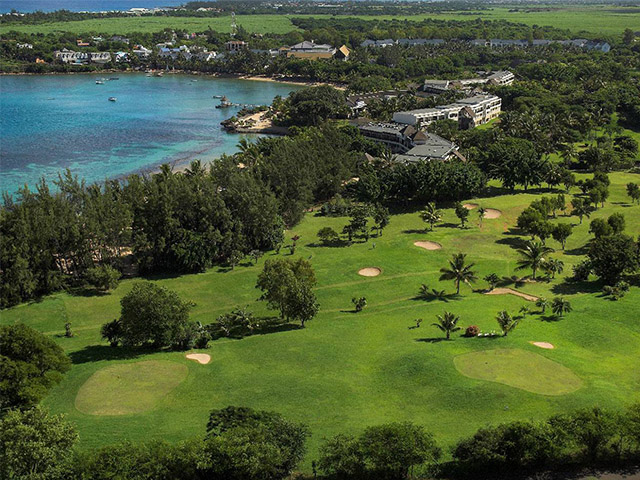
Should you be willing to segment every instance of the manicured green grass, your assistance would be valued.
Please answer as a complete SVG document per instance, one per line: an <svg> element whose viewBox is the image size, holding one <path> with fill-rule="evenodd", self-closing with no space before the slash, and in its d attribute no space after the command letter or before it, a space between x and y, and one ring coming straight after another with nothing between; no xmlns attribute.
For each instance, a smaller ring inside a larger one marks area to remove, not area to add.
<svg viewBox="0 0 640 480"><path fill-rule="evenodd" d="M417 21L427 18L446 20L472 20L479 18L486 20L504 20L515 23L520 23L528 25L549 26L561 29L566 29L576 33L583 31L607 35L619 35L627 28L637 30L640 25L640 7L619 8L610 6L556 6L544 11L529 12L521 8L517 11L504 7L497 7L475 12L461 12L400 16L362 16L358 18L373 19L385 19L412 20Z"/></svg>
<svg viewBox="0 0 640 480"><path fill-rule="evenodd" d="M184 29L190 32L198 32L205 31L210 27L215 31L227 33L231 32L231 20L230 16L209 18L195 17L123 17L99 19L94 19L66 22L52 22L33 25L0 25L0 34L13 30L28 33L36 33L69 32L79 34L85 33L128 34L136 32L146 33L157 32L167 28L172 29ZM285 33L298 29L291 23L289 15L238 15L236 19L237 23L251 33Z"/></svg>
<svg viewBox="0 0 640 480"><path fill-rule="evenodd" d="M616 303L601 297L600 286L562 283L585 253L582 249L589 238L587 220L580 226L575 216L555 219L577 225L565 251L553 254L565 262L565 272L552 282L528 283L519 290L550 299L559 294L570 300L574 310L558 321L537 313L531 303L511 295L482 295L463 285L460 297L426 302L416 298L421 283L453 293L453 282L438 282L439 272L453 253L465 252L481 278L493 271L501 276L529 274L515 271L518 256L513 247L519 237L510 230L519 214L538 194L522 193L467 200L503 211L500 219L485 219L481 228L474 210L470 216L470 228L460 229L451 205L445 205L444 223L427 234L417 213L394 214L383 236L342 248L316 247L316 231L327 225L340 230L348 219L308 216L287 235L301 235L294 257L310 258L317 275L320 313L307 327L237 340L221 339L210 344L211 363L204 365L185 359L184 352L139 353L136 359L100 339L100 325L119 316L119 302L136 280L126 280L112 294L92 297L58 294L2 312L1 323L23 322L53 337L73 359L73 367L43 402L56 413L65 413L80 431L80 448L94 447L129 439L136 442L157 439L175 441L203 435L209 410L236 404L281 412L286 418L308 424L312 432L304 468L309 469L323 438L340 433L357 433L368 426L393 421L411 421L424 425L445 448L484 425L523 419L534 419L593 405L617 408L639 399L637 363L640 353L640 289L634 285L627 296ZM148 410L134 415L100 416L86 414L76 408L76 396L85 382L104 367L129 364L133 361L172 361L186 366L189 376ZM493 381L476 380L460 374L453 362L457 356L489 349L522 349L569 368L582 382L582 388L563 395L545 396ZM258 315L270 314L254 286L265 260L277 256L270 251L254 266L248 262L230 271L214 268L202 274L154 279L159 284L177 291L181 297L195 303L192 318L206 324L236 306L247 306ZM450 341L441 341L442 333L430 324L446 309L461 317L460 326L477 325L485 332L498 329L494 316L503 308L514 314L526 303L534 310L507 338L464 338L455 333ZM628 234L640 235L640 206L631 206L625 192L626 182L640 182L640 175L612 173L611 198L591 218L607 217L614 212L625 213ZM360 313L352 313L351 297L366 296L369 305ZM365 278L356 274L365 265L383 269L379 277ZM442 250L430 251L412 245L421 239L441 243ZM529 341L551 342L555 350L537 349ZM70 321L76 337L63 337L65 321ZM424 318L421 328L412 328L417 318ZM476 288L485 288L485 282L479 281ZM284 248L280 256L290 259Z"/></svg>
<svg viewBox="0 0 640 480"><path fill-rule="evenodd" d="M500 7L474 12L454 12L438 14L404 15L392 16L360 15L353 17L368 20L404 20L419 21L429 18L444 20L458 20L467 21L479 18L486 20L502 20L529 25L548 26L570 30L575 33L583 31L607 35L619 35L627 28L638 30L640 23L640 8L636 7L590 6L556 6L540 12L513 11L509 8ZM193 17L126 17L84 20L69 22L55 22L33 25L0 25L0 34L13 30L29 33L73 32L78 34L93 32L100 33L129 34L133 32L156 32L166 28L183 29L190 31L203 31L210 27L216 31L228 33L231 27L230 16L209 18ZM237 23L251 33L285 33L297 29L289 19L299 17L310 17L307 15L237 15ZM333 18L328 15L312 15L313 18ZM347 18L339 15L338 19Z"/></svg>
<svg viewBox="0 0 640 480"><path fill-rule="evenodd" d="M582 385L581 380L569 369L560 364L537 353L515 348L485 350L472 352L455 357L454 363L458 371L467 377L500 383L541 395L563 395L571 393L579 389Z"/></svg>
<svg viewBox="0 0 640 480"><path fill-rule="evenodd" d="M93 415L123 415L139 413L155 408L158 402L185 379L189 373L186 366L180 363L154 360L119 364L104 367L93 374L82 386L78 391L75 402L75 407L81 412Z"/></svg>

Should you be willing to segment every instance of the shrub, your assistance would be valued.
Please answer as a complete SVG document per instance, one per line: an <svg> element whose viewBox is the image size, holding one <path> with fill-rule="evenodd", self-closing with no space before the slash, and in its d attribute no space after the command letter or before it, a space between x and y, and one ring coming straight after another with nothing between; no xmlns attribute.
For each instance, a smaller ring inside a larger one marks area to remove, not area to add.
<svg viewBox="0 0 640 480"><path fill-rule="evenodd" d="M587 281L590 274L591 274L592 268L591 262L587 260L583 260L577 264L573 267L573 280L578 281Z"/></svg>
<svg viewBox="0 0 640 480"><path fill-rule="evenodd" d="M104 265L88 269L86 273L86 278L87 282L99 291L108 291L114 289L118 286L121 273L117 270L107 265Z"/></svg>
<svg viewBox="0 0 640 480"><path fill-rule="evenodd" d="M352 302L354 305L355 311L358 312L362 311L367 304L366 298L362 297L358 298L354 297L353 299L352 297Z"/></svg>
<svg viewBox="0 0 640 480"><path fill-rule="evenodd" d="M317 236L320 241L323 245L328 246L337 244L340 240L339 234L331 227L324 227L318 231Z"/></svg>
<svg viewBox="0 0 640 480"><path fill-rule="evenodd" d="M474 325L471 325L466 328L464 336L467 337L477 337L480 332L480 330L478 326Z"/></svg>

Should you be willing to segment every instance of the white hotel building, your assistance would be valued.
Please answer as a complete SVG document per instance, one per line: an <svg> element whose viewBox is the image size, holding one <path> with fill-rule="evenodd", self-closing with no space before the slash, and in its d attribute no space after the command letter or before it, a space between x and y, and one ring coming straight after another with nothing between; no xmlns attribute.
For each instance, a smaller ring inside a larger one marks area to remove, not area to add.
<svg viewBox="0 0 640 480"><path fill-rule="evenodd" d="M501 99L495 95L483 94L466 98L451 104L429 108L394 113L393 118L394 122L415 126L419 128L424 127L435 121L448 119L458 121L462 128L471 128L486 123L495 118L501 113Z"/></svg>

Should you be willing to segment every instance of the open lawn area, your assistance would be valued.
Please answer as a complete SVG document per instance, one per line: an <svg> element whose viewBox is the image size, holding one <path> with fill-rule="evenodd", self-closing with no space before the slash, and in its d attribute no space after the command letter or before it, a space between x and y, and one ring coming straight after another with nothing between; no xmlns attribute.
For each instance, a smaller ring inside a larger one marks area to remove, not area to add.
<svg viewBox="0 0 640 480"><path fill-rule="evenodd" d="M418 21L428 18L447 20L473 20L480 18L487 20L502 20L529 25L548 26L569 30L575 33L584 31L604 35L620 35L627 27L636 30L640 29L640 7L588 6L557 6L538 11L528 11L522 8L516 9L498 7L476 12L465 11L434 14L384 16L362 15L355 17L370 20L407 20ZM183 29L190 31L204 31L210 27L214 30L229 33L231 28L230 16L208 18L194 17L129 17L85 20L69 22L55 22L32 25L0 25L0 34L13 30L29 33L46 33L64 31L80 34L92 32L111 34L128 34L134 32L156 32L166 28ZM237 23L251 33L285 33L297 29L291 22L291 18L308 16L306 15L277 15L240 15L236 17ZM332 18L327 15L313 15L314 18Z"/></svg>
<svg viewBox="0 0 640 480"><path fill-rule="evenodd" d="M614 302L602 297L597 283L565 283L572 266L584 258L584 246L589 238L587 221L578 226L578 218L561 216L556 220L577 225L564 253L552 239L548 241L565 265L564 273L551 282L525 283L519 290L540 297L564 296L574 308L561 319L539 312L533 303L513 295L484 295L485 282L479 279L475 291L463 284L460 295L427 301L416 297L421 283L450 294L456 291L452 282L438 282L439 270L455 252L466 253L480 278L495 271L499 276L525 275L531 272L515 272L518 236L512 229L520 212L538 195L522 193L467 200L503 212L499 218L485 219L480 227L477 210L471 211L469 228L461 229L450 205L445 211L444 222L429 233L417 213L394 214L383 235L345 247L316 247L316 232L327 225L340 230L348 219L309 215L286 236L301 235L294 257L309 258L317 274L320 312L307 326L238 340L220 339L210 344L211 362L205 365L185 358L185 352L146 353L111 347L100 339L100 325L119 316L119 301L137 280L123 281L111 295L75 296L63 293L1 312L1 323L23 322L53 337L73 359L73 367L43 402L56 413L63 413L79 428L81 449L129 439L136 442L159 438L175 441L204 434L209 410L232 405L277 411L289 419L309 424L312 434L304 467L308 469L323 438L340 433L358 433L368 426L394 421L411 421L425 426L445 448L484 425L523 419L542 419L552 414L595 405L618 408L640 399L640 374L637 367L640 354L640 289L636 284L624 299ZM191 317L207 325L236 306L247 306L258 315L272 315L258 299L255 282L265 260L276 256L270 251L255 266L248 260L232 270L215 268L202 274L160 278L153 280L178 292L182 298L196 303ZM508 337L465 338L457 331L448 342L431 323L446 310L460 316L460 326L477 325L483 332L497 331L496 312L505 309L515 315L525 303L532 311ZM620 212L626 216L627 234L640 235L640 206L632 206L625 192L626 182L640 182L640 175L613 173L607 205L593 214L593 219ZM352 297L366 296L368 305L361 313L353 313ZM416 241L437 241L443 248L431 251L414 245ZM382 272L376 277L359 276L358 269L377 266ZM74 338L63 337L66 321L72 323ZM529 342L549 342L556 348L540 348ZM130 405L135 397L145 401L144 409ZM416 329L417 318L425 319ZM279 255L289 257L287 248Z"/></svg>

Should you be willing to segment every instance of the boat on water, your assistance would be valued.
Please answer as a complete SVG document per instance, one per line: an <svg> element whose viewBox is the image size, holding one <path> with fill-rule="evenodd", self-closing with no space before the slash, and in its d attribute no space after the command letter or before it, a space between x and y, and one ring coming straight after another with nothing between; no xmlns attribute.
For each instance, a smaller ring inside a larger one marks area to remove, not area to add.
<svg viewBox="0 0 640 480"><path fill-rule="evenodd" d="M164 73L163 75L163 72L156 72L155 75L157 77L163 77Z"/></svg>
<svg viewBox="0 0 640 480"><path fill-rule="evenodd" d="M117 97L109 97L108 101L109 100L111 102L115 102L117 101Z"/></svg>
<svg viewBox="0 0 640 480"><path fill-rule="evenodd" d="M95 83L99 85L100 85L104 84L104 81L100 80L96 80L96 82Z"/></svg>
<svg viewBox="0 0 640 480"><path fill-rule="evenodd" d="M109 79L110 81L114 81L119 80L119 77L110 77Z"/></svg>
<svg viewBox="0 0 640 480"><path fill-rule="evenodd" d="M220 99L224 97L221 95L213 95L213 97L211 98Z"/></svg>

